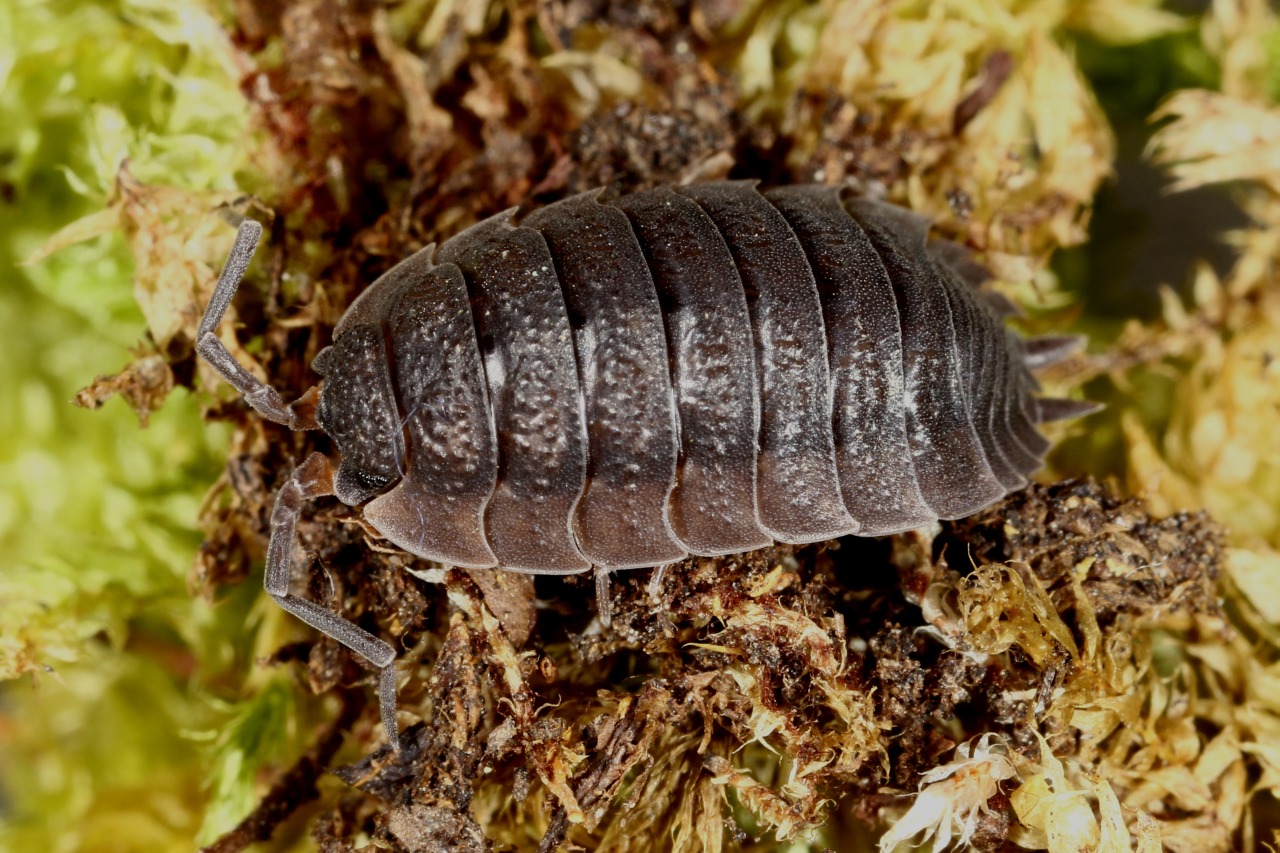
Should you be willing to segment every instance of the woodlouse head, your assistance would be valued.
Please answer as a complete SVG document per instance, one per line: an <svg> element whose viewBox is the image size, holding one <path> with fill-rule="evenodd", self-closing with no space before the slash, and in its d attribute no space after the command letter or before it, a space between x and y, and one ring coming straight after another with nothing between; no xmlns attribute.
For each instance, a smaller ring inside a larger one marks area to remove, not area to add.
<svg viewBox="0 0 1280 853"><path fill-rule="evenodd" d="M334 481L335 495L347 505L362 504L385 491L402 477L405 456L398 414L390 380L381 330L371 324L358 324L343 330L333 344L320 352L313 363L313 369L324 377L316 419L342 454Z"/></svg>

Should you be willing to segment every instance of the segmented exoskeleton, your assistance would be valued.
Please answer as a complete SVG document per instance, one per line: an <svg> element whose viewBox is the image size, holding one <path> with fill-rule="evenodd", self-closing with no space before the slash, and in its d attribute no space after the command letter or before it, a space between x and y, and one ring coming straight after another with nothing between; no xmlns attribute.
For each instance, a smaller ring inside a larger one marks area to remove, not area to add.
<svg viewBox="0 0 1280 853"><path fill-rule="evenodd" d="M761 548L773 542L806 543L847 535L884 535L971 514L1024 485L1048 447L1035 424L1088 412L1088 404L1036 398L1032 370L1060 358L1080 342L1069 337L1024 341L1003 326L1009 303L979 288L984 273L957 245L928 241L928 221L900 208L816 185L764 191L742 182L655 189L603 203L598 192L574 196L515 221L509 210L407 258L368 287L346 312L313 367L325 377L314 422L238 366L214 333L261 235L257 223L245 222L200 328L198 351L267 418L292 427L324 429L342 456L334 474L327 459L315 453L296 470L276 499L265 587L282 606L380 668L383 723L396 747L394 649L342 618L288 592L289 556L301 501L327 493L354 507L385 537L411 554L454 566L564 575L596 568L607 620L607 572Z"/></svg>

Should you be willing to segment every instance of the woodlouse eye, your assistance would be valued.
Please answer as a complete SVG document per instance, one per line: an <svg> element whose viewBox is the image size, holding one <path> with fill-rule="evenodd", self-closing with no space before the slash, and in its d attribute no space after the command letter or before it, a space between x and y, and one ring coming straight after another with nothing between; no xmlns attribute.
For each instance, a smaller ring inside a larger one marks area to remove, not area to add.
<svg viewBox="0 0 1280 853"><path fill-rule="evenodd" d="M392 478L363 471L353 471L354 478L361 486L370 491L379 492L383 490L391 484Z"/></svg>
<svg viewBox="0 0 1280 853"><path fill-rule="evenodd" d="M353 467L345 461L339 467L335 481L335 494L344 503L351 506L363 504L387 490L394 478Z"/></svg>

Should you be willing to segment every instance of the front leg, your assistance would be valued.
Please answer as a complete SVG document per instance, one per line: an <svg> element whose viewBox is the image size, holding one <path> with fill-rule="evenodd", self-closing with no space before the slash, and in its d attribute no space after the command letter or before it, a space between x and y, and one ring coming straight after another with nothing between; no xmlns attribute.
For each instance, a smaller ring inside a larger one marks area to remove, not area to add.
<svg viewBox="0 0 1280 853"><path fill-rule="evenodd" d="M313 453L296 468L277 496L271 518L271 535L267 553L264 588L280 606L325 635L345 645L379 670L379 697L382 722L392 748L398 752L400 747L396 714L396 690L395 651L391 646L344 618L289 592L290 560L297 522L303 501L333 494L332 469L328 460L321 453Z"/></svg>

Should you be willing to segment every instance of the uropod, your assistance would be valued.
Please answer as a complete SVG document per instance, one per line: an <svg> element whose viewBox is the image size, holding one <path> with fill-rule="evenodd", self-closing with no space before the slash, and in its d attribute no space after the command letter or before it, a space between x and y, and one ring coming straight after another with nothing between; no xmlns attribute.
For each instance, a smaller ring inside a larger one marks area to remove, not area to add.
<svg viewBox="0 0 1280 853"><path fill-rule="evenodd" d="M726 182L648 190L604 202L599 191L573 196L516 220L512 209L473 225L440 245L425 247L378 278L347 309L312 366L324 379L315 411L288 403L237 363L215 333L261 237L261 225L245 220L198 330L197 351L264 417L295 429L322 429L341 455L336 464L315 452L296 468L278 494L271 517L264 588L282 607L377 666L382 720L392 747L398 749L394 648L338 615L289 592L290 556L301 505L308 499L333 494L391 542L413 555L453 566L546 574L597 573L601 617L608 620L607 576L612 571L849 535L880 536L972 514L1026 484L1049 446L1035 425L1092 411L1086 402L1038 398L1033 370L1059 360L1080 344L1079 338L1022 339L1003 325L1010 304L979 286L986 273L955 244L929 240L929 221L901 208L813 184L759 191L753 182Z"/></svg>

